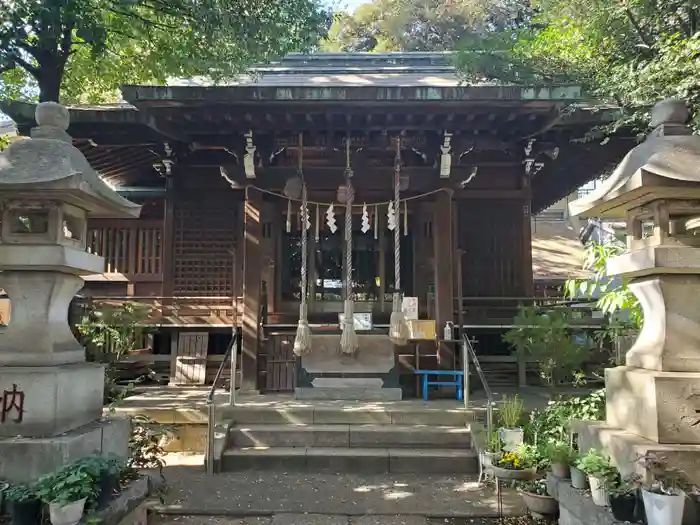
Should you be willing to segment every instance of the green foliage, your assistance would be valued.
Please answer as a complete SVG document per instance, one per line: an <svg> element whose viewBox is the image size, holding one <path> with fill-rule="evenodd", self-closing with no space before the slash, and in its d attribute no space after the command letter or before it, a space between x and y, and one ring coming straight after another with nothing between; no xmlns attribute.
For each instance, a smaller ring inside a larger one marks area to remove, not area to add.
<svg viewBox="0 0 700 525"><path fill-rule="evenodd" d="M680 469L669 466L667 458L652 453L639 457L638 461L642 467L646 470L646 477L643 484L644 488L651 492L668 495L677 495L682 493L682 491L689 491L690 485L687 475Z"/></svg>
<svg viewBox="0 0 700 525"><path fill-rule="evenodd" d="M96 98L102 89L111 94L122 80L148 78L161 82L170 77L186 77L202 75L219 80L235 75L251 64L264 62L290 52L311 49L325 33L330 21L328 12L315 0L203 0L196 2L184 0L67 0L16 0L2 3L0 13L0 73L21 69L35 79L40 89L40 100L58 100L65 72L72 78L69 88L75 98L81 82L87 82L87 98ZM90 80L95 73L94 61L97 57L98 72L110 73L91 85Z"/></svg>
<svg viewBox="0 0 700 525"><path fill-rule="evenodd" d="M361 5L351 14L343 14L336 17L322 46L324 51L373 51L377 52L398 51L454 51L459 41L473 35L479 35L497 28L507 27L516 23L528 15L531 10L517 1L506 0L375 0Z"/></svg>
<svg viewBox="0 0 700 525"><path fill-rule="evenodd" d="M521 422L524 410L524 404L516 393L514 396L510 397L506 395L503 395L498 412L498 416L503 428L510 429L517 428L520 423Z"/></svg>
<svg viewBox="0 0 700 525"><path fill-rule="evenodd" d="M152 419L142 415L138 415L131 418L131 424L132 430L129 443L130 457L127 463L128 468L133 470L144 469L158 469L162 477L162 470L165 466L164 457L166 453L163 447L165 440L174 435L174 431L172 427L168 425L161 424Z"/></svg>
<svg viewBox="0 0 700 525"><path fill-rule="evenodd" d="M618 473L614 466L611 465L609 457L608 457L593 449L590 449L586 454L581 456L575 466L588 475L608 480L611 482L614 480Z"/></svg>
<svg viewBox="0 0 700 525"><path fill-rule="evenodd" d="M550 442L545 445L545 453L551 462L552 463L557 463L567 465L571 465L576 457L576 454L571 445L567 442Z"/></svg>
<svg viewBox="0 0 700 525"><path fill-rule="evenodd" d="M618 245L603 245L592 242L587 244L583 268L591 272L591 278L587 280L568 280L565 286L566 295L571 298L579 298L583 297L592 298L599 296L596 305L604 314L616 329L621 329L625 326L640 328L643 316L639 302L629 288L629 281L621 278L611 279L607 273L607 264L610 259L625 252L625 247ZM629 320L621 319L621 314L628 314Z"/></svg>
<svg viewBox="0 0 700 525"><path fill-rule="evenodd" d="M0 136L0 151L2 151L9 146L10 141L8 136Z"/></svg>
<svg viewBox="0 0 700 525"><path fill-rule="evenodd" d="M21 502L38 499L36 488L34 486L25 484L12 485L9 489L4 491L4 496L8 501Z"/></svg>
<svg viewBox="0 0 700 525"><path fill-rule="evenodd" d="M516 487L521 491L542 496L549 496L547 486L547 482L546 478L540 478L535 480L525 481L520 481L516 483Z"/></svg>
<svg viewBox="0 0 700 525"><path fill-rule="evenodd" d="M605 130L612 133L621 126L634 126L640 133L646 130L648 118L648 108L662 97L678 97L688 101L695 112L700 102L700 86L694 81L700 71L698 21L700 17L700 4L683 0L631 0L627 2L603 0L539 0L536 4L538 12L531 20L517 27L495 32L486 38L465 40L460 53L459 66L468 81L495 80L525 84L575 83L581 86L598 99L618 104L622 109L619 118Z"/></svg>
<svg viewBox="0 0 700 525"><path fill-rule="evenodd" d="M601 389L585 396L573 396L550 401L543 410L535 410L531 412L529 422L525 428L527 440L538 444L561 443L568 442L570 438L570 421L599 421L605 419L605 390Z"/></svg>
<svg viewBox="0 0 700 525"><path fill-rule="evenodd" d="M618 474L612 482L607 485L607 490L611 497L636 496L638 490L642 485L640 476L636 474L631 474L622 479Z"/></svg>
<svg viewBox="0 0 700 525"><path fill-rule="evenodd" d="M36 484L38 497L46 504L55 503L61 506L87 498L89 502L94 501L98 494L97 485L97 481L90 473L90 466L78 462L68 465L55 472L40 477Z"/></svg>
<svg viewBox="0 0 700 525"><path fill-rule="evenodd" d="M571 316L568 309L555 309L547 311L543 311L536 307L527 307L521 306L514 320L514 327L504 334L503 340L513 346L514 350L522 358L534 359L539 365L541 377L550 385L573 379L575 373L588 358L588 348L578 344L574 340L571 325Z"/></svg>

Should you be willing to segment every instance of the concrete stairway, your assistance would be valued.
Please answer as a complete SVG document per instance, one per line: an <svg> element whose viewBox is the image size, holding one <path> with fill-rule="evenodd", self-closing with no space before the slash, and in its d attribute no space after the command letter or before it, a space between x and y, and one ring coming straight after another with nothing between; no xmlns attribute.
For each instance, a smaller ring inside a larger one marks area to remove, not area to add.
<svg viewBox="0 0 700 525"><path fill-rule="evenodd" d="M221 457L221 470L228 471L259 469L290 471L383 473L474 473L478 471L477 457L472 447L470 423L473 419L473 413L462 410L429 409L424 407L381 408L375 405L353 407L308 407L277 409L261 407L236 407L227 414L231 421L226 425L227 441Z"/></svg>

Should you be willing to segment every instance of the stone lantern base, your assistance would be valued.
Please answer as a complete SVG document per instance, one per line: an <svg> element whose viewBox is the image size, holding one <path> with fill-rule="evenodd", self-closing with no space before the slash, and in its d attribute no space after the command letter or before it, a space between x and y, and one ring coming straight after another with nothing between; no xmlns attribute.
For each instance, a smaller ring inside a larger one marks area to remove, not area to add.
<svg viewBox="0 0 700 525"><path fill-rule="evenodd" d="M0 437L0 478L16 484L34 481L40 476L54 471L70 463L95 453L114 454L123 458L128 457L128 444L130 436L130 421L126 418L116 417L96 421L57 436L47 437Z"/></svg>

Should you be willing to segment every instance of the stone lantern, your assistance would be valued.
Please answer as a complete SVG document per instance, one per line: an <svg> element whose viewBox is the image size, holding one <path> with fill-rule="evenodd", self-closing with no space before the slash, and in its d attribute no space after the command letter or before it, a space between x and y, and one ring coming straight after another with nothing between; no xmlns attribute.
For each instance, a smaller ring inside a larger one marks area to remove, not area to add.
<svg viewBox="0 0 700 525"><path fill-rule="evenodd" d="M84 284L81 276L104 272L104 258L86 252L87 217L108 218L137 218L141 207L120 197L101 180L66 132L69 124L69 111L57 103L42 103L36 109L37 127L32 130L32 140L17 141L0 155L0 287L9 295L12 310L9 325L0 329L0 458L0 477L14 481L30 479L72 459L103 449L103 444L111 441L113 452L125 451L126 443L117 445L113 438L118 434L128 439L128 427L113 421L101 421L104 381L104 366L85 362L85 350L73 336L68 323L68 311L71 300ZM34 458L29 467L27 461L30 456Z"/></svg>
<svg viewBox="0 0 700 525"><path fill-rule="evenodd" d="M600 448L608 452L624 473L634 471L636 455L656 452L666 457L672 465L683 468L695 483L700 483L700 239L700 227L700 136L693 135L686 124L690 115L684 101L666 100L656 105L652 113L652 132L644 142L630 151L614 172L593 193L570 204L571 214L592 217L625 219L627 223L627 252L608 261L608 274L626 277L643 310L644 323L636 342L626 355L626 365L606 370L606 424L582 425L579 436L581 449Z"/></svg>

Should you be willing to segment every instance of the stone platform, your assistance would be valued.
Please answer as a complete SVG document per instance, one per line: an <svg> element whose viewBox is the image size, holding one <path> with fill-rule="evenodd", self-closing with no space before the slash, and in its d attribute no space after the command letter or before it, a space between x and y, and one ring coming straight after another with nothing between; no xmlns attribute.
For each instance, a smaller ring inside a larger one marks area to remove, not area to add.
<svg viewBox="0 0 700 525"><path fill-rule="evenodd" d="M128 444L130 436L130 420L122 417L114 417L91 423L60 435L46 438L8 437L0 438L0 479L5 479L12 483L21 483L36 480L39 476L54 471L67 464L94 453L113 454L123 458L128 458Z"/></svg>

